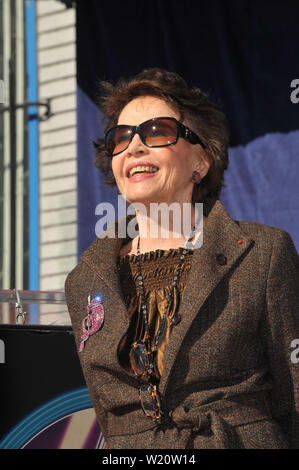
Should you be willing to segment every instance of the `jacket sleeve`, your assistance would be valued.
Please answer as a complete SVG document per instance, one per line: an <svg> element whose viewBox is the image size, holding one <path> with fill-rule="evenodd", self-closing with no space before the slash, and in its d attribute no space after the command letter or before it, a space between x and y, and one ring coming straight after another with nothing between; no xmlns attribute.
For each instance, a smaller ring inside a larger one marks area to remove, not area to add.
<svg viewBox="0 0 299 470"><path fill-rule="evenodd" d="M267 281L266 300L267 305L266 324L266 346L267 354L273 386L271 393L272 414L274 419L280 424L288 439L291 448L299 448L299 361L294 360L296 356L294 349L294 340L298 339L297 348L299 344L299 257L290 235L285 230L278 230L275 238L272 251Z"/></svg>
<svg viewBox="0 0 299 470"><path fill-rule="evenodd" d="M86 314L87 299L89 294L89 290L93 283L94 275L84 263L79 263L68 275L65 282L65 296L68 309L72 324L77 351L81 340L81 332L83 319ZM100 428L105 438L107 434L107 412L101 407L94 391L89 366L88 358L83 361L83 356L78 353L79 358L82 370L94 409L96 413Z"/></svg>

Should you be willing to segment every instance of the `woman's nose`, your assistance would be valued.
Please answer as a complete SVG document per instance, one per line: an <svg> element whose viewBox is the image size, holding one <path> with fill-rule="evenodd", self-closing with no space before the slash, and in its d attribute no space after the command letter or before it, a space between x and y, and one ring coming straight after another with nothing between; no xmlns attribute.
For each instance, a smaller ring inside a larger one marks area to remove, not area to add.
<svg viewBox="0 0 299 470"><path fill-rule="evenodd" d="M139 134L136 133L133 138L128 147L126 151L129 153L134 154L142 152L144 152L147 148L142 142L141 138L140 138Z"/></svg>

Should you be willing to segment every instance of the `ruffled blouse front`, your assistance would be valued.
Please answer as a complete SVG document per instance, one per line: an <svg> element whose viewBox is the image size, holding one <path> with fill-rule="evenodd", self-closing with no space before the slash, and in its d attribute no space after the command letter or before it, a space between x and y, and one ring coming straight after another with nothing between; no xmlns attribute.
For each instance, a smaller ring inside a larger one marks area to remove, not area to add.
<svg viewBox="0 0 299 470"><path fill-rule="evenodd" d="M172 287L174 278L183 248L164 250L157 250L140 254L140 262L144 285L144 294L147 306L149 330L153 349L154 341L159 329L160 322L163 317L167 299L171 288L173 292L166 315L166 326L160 339L156 357L156 377L159 381L163 370L165 351L174 325L171 320L176 316L183 297L192 261L193 250L189 249L186 254L176 286ZM124 299L130 318L130 325L119 346L118 354L121 365L130 372L129 353L131 345L136 341L145 341L145 331L142 310L142 297L139 288L137 255L133 254L122 257L118 256L117 266Z"/></svg>

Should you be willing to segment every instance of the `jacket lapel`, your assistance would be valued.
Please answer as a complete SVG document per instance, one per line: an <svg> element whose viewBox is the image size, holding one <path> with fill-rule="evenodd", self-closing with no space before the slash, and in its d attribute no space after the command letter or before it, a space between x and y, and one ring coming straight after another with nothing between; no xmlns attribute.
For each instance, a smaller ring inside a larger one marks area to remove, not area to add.
<svg viewBox="0 0 299 470"><path fill-rule="evenodd" d="M220 281L229 271L244 252L249 249L252 244L253 240L244 233L236 222L230 218L220 201L216 200L213 206L203 211L207 218L203 228L203 245L194 251L191 267L183 299L180 305L178 314L182 317L181 323L173 328L166 351L163 373L161 377L159 389L163 396L166 389L170 375L183 340L195 317L199 314L204 303ZM93 269L95 273L114 293L114 298L119 299L117 303L118 320L119 338L124 334L129 325L129 316L123 300L116 263L121 246L130 240L118 237L119 227L123 224L127 224L135 215L130 215L109 225L105 233L105 238L97 239L81 256L81 260L85 262ZM117 349L118 343L113 346ZM237 240L242 240L241 245Z"/></svg>
<svg viewBox="0 0 299 470"><path fill-rule="evenodd" d="M229 271L240 257L252 244L253 240L244 233L239 227L237 223L230 218L219 199L215 204L209 215L203 230L203 241L202 246L194 251L191 268L183 298L178 313L182 319L178 326L173 328L166 351L163 373L160 382L159 390L163 395L167 387L169 377L177 355L187 332L196 316L200 314L200 310L207 299L221 280ZM237 240L243 240L240 245Z"/></svg>

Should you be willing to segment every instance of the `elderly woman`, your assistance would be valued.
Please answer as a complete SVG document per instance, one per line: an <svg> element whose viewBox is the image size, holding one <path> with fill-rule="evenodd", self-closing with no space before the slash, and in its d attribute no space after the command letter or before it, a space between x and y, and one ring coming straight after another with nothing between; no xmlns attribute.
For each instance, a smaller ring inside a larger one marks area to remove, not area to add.
<svg viewBox="0 0 299 470"><path fill-rule="evenodd" d="M121 224L129 225L132 215L114 222L81 256L80 262L67 277L65 290L80 360L93 405L108 448L199 448L299 448L299 428L298 401L299 379L295 341L299 336L299 266L297 252L287 231L257 223L232 220L219 200L224 171L228 164L228 125L225 116L199 88L189 88L181 76L158 69L149 69L127 81L122 80L114 86L104 82L101 107L107 119L105 139L98 139L96 165L107 175L112 169L113 175L105 182L115 184L128 203L136 207L137 236L120 236ZM163 221L161 217L155 220L158 235L150 230L152 220L151 203L177 204L179 211L170 217L168 237L162 236ZM186 236L182 224L174 225L188 203L191 217L190 234ZM203 243L197 245L201 227ZM204 216L196 209L201 202Z"/></svg>

